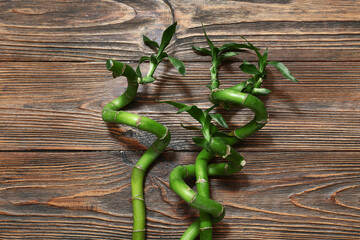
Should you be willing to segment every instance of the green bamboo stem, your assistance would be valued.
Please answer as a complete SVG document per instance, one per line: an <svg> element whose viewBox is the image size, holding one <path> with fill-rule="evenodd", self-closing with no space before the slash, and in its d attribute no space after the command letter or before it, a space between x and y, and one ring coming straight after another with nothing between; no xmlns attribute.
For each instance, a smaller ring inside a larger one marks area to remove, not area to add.
<svg viewBox="0 0 360 240"><path fill-rule="evenodd" d="M128 87L122 95L107 104L102 111L102 117L105 122L123 124L137 128L153 134L158 138L143 155L133 168L131 179L132 202L133 206L133 229L132 240L141 240L145 239L145 233L146 225L144 193L143 186L145 174L149 167L165 149L169 143L171 137L167 128L159 123L149 118L119 110L129 104L135 97L138 89L138 78L135 71L129 65L112 60L108 60L106 65L108 70L112 71L114 77L122 76L127 77Z"/></svg>
<svg viewBox="0 0 360 240"><path fill-rule="evenodd" d="M203 149L198 156L195 165L180 166L174 169L170 175L170 187L183 199L193 207L199 209L200 213L200 217L186 230L181 239L184 240L195 239L199 233L202 239L212 239L212 224L221 220L218 216L219 212L212 212L207 209L208 204L214 204L209 195L209 189L208 176L219 175L228 175L233 174L241 170L246 163L244 159L232 146L262 128L267 123L268 115L265 106L261 100L250 94L241 92L244 88L244 84L242 83L227 89L218 90L220 89L213 90L210 96L211 101L215 104L225 103L250 108L254 113L254 117L250 122L239 128L231 132L229 135L235 138L223 139L213 138L210 144L211 154ZM198 193L194 191L184 182L183 178L196 176L196 182ZM214 155L218 155L230 161L229 163L208 164L211 159ZM199 204L204 204L203 206L193 204L194 197L203 199Z"/></svg>

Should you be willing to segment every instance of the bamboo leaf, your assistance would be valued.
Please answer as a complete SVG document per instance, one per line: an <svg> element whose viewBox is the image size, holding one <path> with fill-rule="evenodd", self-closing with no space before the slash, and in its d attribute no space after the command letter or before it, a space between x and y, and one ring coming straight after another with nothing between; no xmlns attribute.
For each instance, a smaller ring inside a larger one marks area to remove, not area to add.
<svg viewBox="0 0 360 240"><path fill-rule="evenodd" d="M203 125L204 121L204 116L203 111L196 106L187 106L185 107L180 109L177 113L180 113L185 111L189 113L194 119L198 121Z"/></svg>
<svg viewBox="0 0 360 240"><path fill-rule="evenodd" d="M198 137L193 137L192 139L195 143L196 144L201 147L203 148L207 148L207 142L204 138Z"/></svg>
<svg viewBox="0 0 360 240"><path fill-rule="evenodd" d="M219 49L220 52L224 52L236 50L243 49L243 48L248 49L252 49L249 45L245 44L231 43L226 43L222 45Z"/></svg>
<svg viewBox="0 0 360 240"><path fill-rule="evenodd" d="M211 40L209 39L206 33L203 23L202 22L202 26L203 32L210 48L212 53L213 53L213 51L215 47Z"/></svg>
<svg viewBox="0 0 360 240"><path fill-rule="evenodd" d="M165 103L173 106L179 109L181 109L187 107L187 106L186 104L170 101L158 101L161 103Z"/></svg>
<svg viewBox="0 0 360 240"><path fill-rule="evenodd" d="M142 62L146 61L150 60L150 57L146 56L142 56L139 61L139 64L144 63Z"/></svg>
<svg viewBox="0 0 360 240"><path fill-rule="evenodd" d="M191 130L201 130L201 128L195 126L187 125L183 125L181 122L180 124L184 129Z"/></svg>
<svg viewBox="0 0 360 240"><path fill-rule="evenodd" d="M240 65L240 68L243 72L254 75L259 74L260 74L260 72L255 65L250 63L246 61L244 61L243 64Z"/></svg>
<svg viewBox="0 0 360 240"><path fill-rule="evenodd" d="M219 125L225 128L228 128L228 125L223 117L220 113L215 113L217 114L210 114L210 117L216 121Z"/></svg>
<svg viewBox="0 0 360 240"><path fill-rule="evenodd" d="M158 56L159 56L168 45L170 42L174 34L175 34L177 22L175 22L167 28L163 33L161 42L159 47Z"/></svg>
<svg viewBox="0 0 360 240"><path fill-rule="evenodd" d="M193 50L205 55L211 56L211 51L207 50L209 49L203 48L202 48L192 45L192 48Z"/></svg>
<svg viewBox="0 0 360 240"><path fill-rule="evenodd" d="M180 60L174 57L168 57L171 63L172 63L182 76L185 76L185 68L184 63Z"/></svg>
<svg viewBox="0 0 360 240"><path fill-rule="evenodd" d="M294 82L298 82L298 80L293 76L289 70L283 63L275 61L269 61L268 63L272 65L280 71L285 78L289 79Z"/></svg>
<svg viewBox="0 0 360 240"><path fill-rule="evenodd" d="M150 47L150 48L157 49L159 48L159 44L156 42L151 40L145 35L143 35L143 41L146 45Z"/></svg>
<svg viewBox="0 0 360 240"><path fill-rule="evenodd" d="M168 54L165 52L163 52L158 56L157 57L158 62L161 62L164 58L168 57Z"/></svg>
<svg viewBox="0 0 360 240"><path fill-rule="evenodd" d="M158 61L154 54L153 53L150 57L150 63L153 63L151 64L157 65L158 63Z"/></svg>
<svg viewBox="0 0 360 240"><path fill-rule="evenodd" d="M140 65L138 65L136 69L136 73L137 77L139 77L142 81L142 74L140 69Z"/></svg>

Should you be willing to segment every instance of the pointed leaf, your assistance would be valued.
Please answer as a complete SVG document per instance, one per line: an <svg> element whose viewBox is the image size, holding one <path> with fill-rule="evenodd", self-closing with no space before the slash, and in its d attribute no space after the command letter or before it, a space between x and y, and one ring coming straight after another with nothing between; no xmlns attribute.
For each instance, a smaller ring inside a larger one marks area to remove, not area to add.
<svg viewBox="0 0 360 240"><path fill-rule="evenodd" d="M222 52L237 50L245 48L246 49L252 49L249 45L245 44L231 43L227 43L225 44L224 44L218 49Z"/></svg>
<svg viewBox="0 0 360 240"><path fill-rule="evenodd" d="M150 57L146 56L142 56L139 61L139 64L144 63L142 62L146 61L150 60Z"/></svg>
<svg viewBox="0 0 360 240"><path fill-rule="evenodd" d="M171 105L179 109L181 109L187 107L187 106L186 104L170 101L160 101L160 103L166 103Z"/></svg>
<svg viewBox="0 0 360 240"><path fill-rule="evenodd" d="M205 55L211 56L211 51L207 50L209 49L203 48L202 48L192 45L192 48L193 50Z"/></svg>
<svg viewBox="0 0 360 240"><path fill-rule="evenodd" d="M158 55L160 55L166 47L167 47L171 40L174 34L175 34L177 22L175 22L167 28L163 33L161 42L159 48Z"/></svg>
<svg viewBox="0 0 360 240"><path fill-rule="evenodd" d="M215 47L211 40L209 39L206 33L203 23L202 22L202 26L203 32L210 48L211 50L212 53L213 51L213 50Z"/></svg>
<svg viewBox="0 0 360 240"><path fill-rule="evenodd" d="M204 148L206 148L207 141L203 138L199 137L193 137L192 139L195 143L196 144L201 147Z"/></svg>
<svg viewBox="0 0 360 240"><path fill-rule="evenodd" d="M218 61L222 61L227 58L232 57L237 55L239 53L233 52L226 52L222 54L221 54L218 59L220 60Z"/></svg>
<svg viewBox="0 0 360 240"><path fill-rule="evenodd" d="M143 35L143 41L146 45L150 47L150 48L157 49L159 48L159 44L156 42L151 40L145 35Z"/></svg>
<svg viewBox="0 0 360 240"><path fill-rule="evenodd" d="M182 76L185 76L185 68L184 63L180 60L174 57L168 57L171 63L172 63Z"/></svg>
<svg viewBox="0 0 360 240"><path fill-rule="evenodd" d="M245 40L248 44L250 47L250 49L254 50L256 54L258 57L258 61L259 67L261 66L263 61L263 57L259 51L258 48L257 48L248 41L245 37L241 36L241 38Z"/></svg>
<svg viewBox="0 0 360 240"><path fill-rule="evenodd" d="M225 128L228 128L228 125L223 117L220 113L215 113L217 114L210 114L211 118L215 120L219 125Z"/></svg>
<svg viewBox="0 0 360 240"><path fill-rule="evenodd" d="M240 69L244 72L246 73L255 75L256 74L260 74L260 73L256 66L255 65L250 63L246 61L244 61L244 63L240 65Z"/></svg>
<svg viewBox="0 0 360 240"><path fill-rule="evenodd" d="M289 70L283 63L275 61L269 61L268 63L272 65L280 71L285 78L289 79L294 82L298 82L298 80L293 76Z"/></svg>
<svg viewBox="0 0 360 240"><path fill-rule="evenodd" d="M168 55L166 52L162 52L158 57L157 55L157 61L160 62L165 58L169 56Z"/></svg>
<svg viewBox="0 0 360 240"><path fill-rule="evenodd" d="M140 69L140 65L138 65L136 69L136 73L137 77L139 77L142 81L142 74Z"/></svg>
<svg viewBox="0 0 360 240"><path fill-rule="evenodd" d="M158 61L154 54L153 53L150 57L150 62L155 65L159 64L158 63Z"/></svg>
<svg viewBox="0 0 360 240"><path fill-rule="evenodd" d="M262 65L265 66L267 61L268 55L268 49L267 47L263 55L262 59L263 61L262 60ZM262 71L264 68L263 66L263 68Z"/></svg>
<svg viewBox="0 0 360 240"><path fill-rule="evenodd" d="M198 127L189 125L183 125L181 122L180 125L184 128L188 130L202 130Z"/></svg>
<svg viewBox="0 0 360 240"><path fill-rule="evenodd" d="M202 124L203 124L204 120L204 116L203 111L196 106L188 106L186 107L185 107L179 110L177 113L180 113L184 111L188 112L194 119L198 121Z"/></svg>

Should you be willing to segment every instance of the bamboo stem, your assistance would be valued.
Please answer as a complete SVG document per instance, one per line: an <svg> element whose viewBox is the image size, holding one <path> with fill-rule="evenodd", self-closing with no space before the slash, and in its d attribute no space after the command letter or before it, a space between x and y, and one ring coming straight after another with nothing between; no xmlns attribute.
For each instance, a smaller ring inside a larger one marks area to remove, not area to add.
<svg viewBox="0 0 360 240"><path fill-rule="evenodd" d="M132 240L145 240L146 223L145 210L146 212L143 186L145 175L149 167L166 148L170 141L171 136L167 128L159 123L149 118L119 110L129 104L135 97L138 89L138 84L136 72L129 66L123 63L117 62L113 60L107 60L107 66L108 70L112 71L114 77L123 76L127 77L128 87L122 95L107 104L102 111L102 117L105 122L123 124L137 128L153 134L158 138L142 156L133 169L131 177L132 205L133 203L133 227Z"/></svg>

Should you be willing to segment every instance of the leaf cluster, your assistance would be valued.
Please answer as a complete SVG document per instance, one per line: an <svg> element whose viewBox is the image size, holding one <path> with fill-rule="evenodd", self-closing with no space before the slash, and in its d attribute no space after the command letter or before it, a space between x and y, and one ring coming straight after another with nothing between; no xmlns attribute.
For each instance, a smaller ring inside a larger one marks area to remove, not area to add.
<svg viewBox="0 0 360 240"><path fill-rule="evenodd" d="M189 106L185 104L171 101L164 101L163 103L169 104L179 109L177 113L188 112L190 116L196 120L201 124L201 128L193 126L184 126L182 123L181 125L183 128L191 130L199 130L203 133L203 137L192 137L193 141L198 145L210 151L208 146L211 141L211 138L215 137L226 138L230 138L232 137L223 132L219 130L217 126L212 122L213 120L219 125L224 128L228 128L226 121L223 116L219 113L211 114L210 112L218 105L214 105L206 110L203 110L193 105Z"/></svg>
<svg viewBox="0 0 360 240"><path fill-rule="evenodd" d="M164 30L160 44L157 42L150 39L145 35L143 35L143 43L157 52L149 56L142 56L139 61L136 71L138 77L145 83L152 82L155 80L152 75L154 71L159 64L161 62L168 59L174 66L178 70L181 75L185 76L185 68L184 63L180 60L174 57L169 56L164 50L169 44L175 33L177 22L174 23ZM140 64L146 61L150 61L150 68L148 74L143 79L140 69Z"/></svg>

